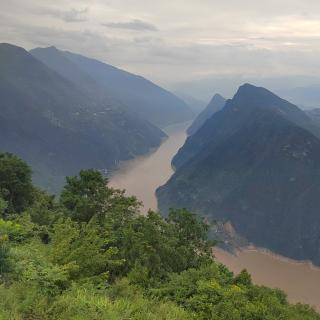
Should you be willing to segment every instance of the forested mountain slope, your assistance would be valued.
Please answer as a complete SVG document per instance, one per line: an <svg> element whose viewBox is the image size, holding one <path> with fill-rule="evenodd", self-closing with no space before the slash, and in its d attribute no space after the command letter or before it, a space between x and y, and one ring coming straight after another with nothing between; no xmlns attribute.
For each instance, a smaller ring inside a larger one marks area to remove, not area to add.
<svg viewBox="0 0 320 320"><path fill-rule="evenodd" d="M111 169L120 160L130 159L136 155L145 153L152 148L157 147L165 136L161 130L130 112L126 110L103 103L98 99L94 99L78 86L49 68L22 48L7 44L0 44L0 102L1 106L0 121L0 150L16 153L32 166L36 183L56 191L61 187L65 176L76 173L81 168Z"/></svg>
<svg viewBox="0 0 320 320"><path fill-rule="evenodd" d="M228 100L224 108L209 119L194 135L189 137L172 162L177 170L168 183L157 191L160 207L165 212L170 207L184 207L207 216L212 220L231 221L236 231L258 246L266 247L281 254L297 259L308 259L320 265L320 248L319 244L320 228L319 201L320 185L320 141L307 127L313 128L312 121L297 107L274 95L270 91L247 84L241 87L232 100Z"/></svg>
<svg viewBox="0 0 320 320"><path fill-rule="evenodd" d="M115 101L126 106L130 110L136 113L141 117L162 128L175 123L191 120L193 116L193 112L186 103L170 92L156 85L150 81L140 76L135 75L102 62L69 52L61 51L51 47L49 48L38 48L30 51L32 54L58 72L70 79L78 81L85 74L87 78L85 82L89 80L94 81L96 87L98 86L103 89L102 92L106 94ZM72 63L72 68L69 63L67 68L61 67L67 60ZM95 92L91 84L88 86ZM77 73L72 72L77 67ZM101 89L99 94L101 97ZM63 64L60 62L64 60ZM81 71L82 76L79 75Z"/></svg>
<svg viewBox="0 0 320 320"><path fill-rule="evenodd" d="M201 128L206 121L214 114L219 111L223 108L226 102L225 98L218 94L215 94L208 105L207 106L196 118L188 129L187 131L188 135L193 135L197 130Z"/></svg>

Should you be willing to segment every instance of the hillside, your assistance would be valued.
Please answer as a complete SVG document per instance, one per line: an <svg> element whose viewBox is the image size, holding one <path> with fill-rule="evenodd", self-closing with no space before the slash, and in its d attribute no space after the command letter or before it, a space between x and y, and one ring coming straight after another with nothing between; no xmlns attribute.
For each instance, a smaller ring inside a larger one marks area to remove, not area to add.
<svg viewBox="0 0 320 320"><path fill-rule="evenodd" d="M57 191L62 185L65 176L73 174L83 168L112 169L118 161L128 159L147 152L152 148L157 147L165 136L163 132L151 124L124 109L104 104L98 99L94 99L78 86L46 66L22 48L7 44L0 44L0 96L1 104L0 127L0 150L15 153L28 162L33 168L35 182L39 185L44 186L53 191Z"/></svg>
<svg viewBox="0 0 320 320"><path fill-rule="evenodd" d="M186 103L170 92L156 85L150 81L140 76L135 75L102 62L69 52L61 51L51 47L49 48L37 48L30 51L33 55L62 75L72 81L78 82L81 78L81 84L86 85L90 81L89 88L93 93L101 97L105 95L114 101L127 107L127 108L141 117L159 127L163 128L169 125L190 120L193 118L193 112ZM78 71L74 72L75 68Z"/></svg>
<svg viewBox="0 0 320 320"><path fill-rule="evenodd" d="M315 109L307 110L305 111L308 116L317 124L320 125L320 108L313 108Z"/></svg>
<svg viewBox="0 0 320 320"><path fill-rule="evenodd" d="M177 170L166 185L158 189L157 193L160 209L166 212L171 207L185 207L198 213L206 215L210 220L217 219L224 221L231 221L237 232L258 246L266 247L278 253L297 259L308 259L320 265L320 254L318 242L320 226L320 219L318 214L320 185L320 140L307 129L311 120L297 107L274 95L269 90L248 85L241 86L232 100L228 100L224 108L209 119L202 128L189 138L172 161Z"/></svg>
<svg viewBox="0 0 320 320"><path fill-rule="evenodd" d="M188 129L187 131L188 135L193 135L197 130L201 128L206 121L214 114L219 111L223 108L227 100L220 95L219 94L215 94L207 106L196 118Z"/></svg>
<svg viewBox="0 0 320 320"><path fill-rule="evenodd" d="M250 319L287 320L319 320L320 316L311 306L300 304L289 304L284 293L280 290L257 286L252 283L250 274L244 270L235 275L213 258L211 250L212 243L207 239L208 225L187 210L171 210L168 219L164 219L157 213L150 211L147 216L141 214L138 201L133 197L127 198L122 191L109 188L101 173L94 170L82 170L78 175L67 178L60 197L57 201L32 185L30 170L25 163L13 155L0 154L0 317L5 320L17 319L66 320L122 319L142 320L228 320L233 319L246 320Z"/></svg>

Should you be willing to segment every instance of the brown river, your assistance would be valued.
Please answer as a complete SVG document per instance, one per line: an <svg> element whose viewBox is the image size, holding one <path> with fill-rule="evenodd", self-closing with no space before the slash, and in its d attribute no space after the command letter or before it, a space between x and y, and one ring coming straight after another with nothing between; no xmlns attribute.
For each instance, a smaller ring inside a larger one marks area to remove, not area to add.
<svg viewBox="0 0 320 320"><path fill-rule="evenodd" d="M217 259L224 264L231 270L236 273L245 268L251 273L253 280L256 284L263 285L284 290L288 296L289 301L294 303L297 302L307 303L314 306L320 311L320 269L307 262L297 262L274 254L265 250L250 248L244 248L235 254L231 254L218 248L214 248L214 253ZM143 202L144 206L143 211L147 212L149 208L155 210L157 209L157 201L155 195L156 188L164 184L170 177L173 173L171 166L171 160L178 150L183 144L186 138L185 130L189 124L179 124L166 129L169 138L163 142L161 146L155 151L145 156L123 163L120 168L110 179L110 185L116 188L126 189L128 195L134 195Z"/></svg>

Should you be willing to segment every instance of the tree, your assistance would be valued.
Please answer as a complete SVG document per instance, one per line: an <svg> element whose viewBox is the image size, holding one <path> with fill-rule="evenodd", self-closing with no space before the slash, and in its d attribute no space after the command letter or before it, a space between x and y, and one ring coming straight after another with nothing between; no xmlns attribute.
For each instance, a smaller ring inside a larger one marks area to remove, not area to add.
<svg viewBox="0 0 320 320"><path fill-rule="evenodd" d="M104 221L104 218L108 215L114 226L116 228L123 224L129 218L137 214L140 204L135 197L126 197L123 190L114 189L107 186L108 180L102 176L100 172L92 169L80 171L79 176L69 177L66 178L67 182L61 194L60 201L62 205L67 209L70 216L73 220L80 222L89 222L95 215L100 222ZM115 226L118 222L119 226Z"/></svg>
<svg viewBox="0 0 320 320"><path fill-rule="evenodd" d="M7 273L10 269L9 257L9 253L8 238L4 235L0 235L0 279L3 274Z"/></svg>
<svg viewBox="0 0 320 320"><path fill-rule="evenodd" d="M234 280L234 284L239 285L248 286L252 284L251 275L246 271L248 270L244 269L236 276Z"/></svg>
<svg viewBox="0 0 320 320"><path fill-rule="evenodd" d="M106 208L106 202L110 195L110 191L107 187L107 180L97 171L92 169L80 171L79 176L69 177L65 178L67 182L62 191L60 200L62 205L67 208L73 220L87 222L95 215L102 215Z"/></svg>
<svg viewBox="0 0 320 320"><path fill-rule="evenodd" d="M2 153L0 156L0 196L7 202L8 208L6 211L11 211L16 213L20 213L33 203L34 195L34 189L31 178L32 174L30 167L23 161L14 155L9 153Z"/></svg>
<svg viewBox="0 0 320 320"><path fill-rule="evenodd" d="M8 206L6 201L0 197L0 216L3 216L5 212L5 210L6 210Z"/></svg>
<svg viewBox="0 0 320 320"><path fill-rule="evenodd" d="M52 262L61 265L68 266L73 279L92 277L96 276L103 280L108 280L110 272L122 265L123 261L117 258L117 248L111 247L108 232L95 221L95 219L91 219L89 223L78 223L68 218L58 222L53 225L53 231L51 235L51 244L50 242L51 252L50 257Z"/></svg>
<svg viewBox="0 0 320 320"><path fill-rule="evenodd" d="M176 233L179 238L182 245L186 245L187 244L189 248L197 252L198 254L206 257L211 256L211 246L214 244L210 241L208 241L208 235L209 225L196 215L185 209L170 209L167 221L175 227Z"/></svg>
<svg viewBox="0 0 320 320"><path fill-rule="evenodd" d="M10 250L9 241L11 240L15 240L19 237L21 229L19 225L11 221L6 221L2 219L0 219L0 277L11 270L11 264L9 260Z"/></svg>

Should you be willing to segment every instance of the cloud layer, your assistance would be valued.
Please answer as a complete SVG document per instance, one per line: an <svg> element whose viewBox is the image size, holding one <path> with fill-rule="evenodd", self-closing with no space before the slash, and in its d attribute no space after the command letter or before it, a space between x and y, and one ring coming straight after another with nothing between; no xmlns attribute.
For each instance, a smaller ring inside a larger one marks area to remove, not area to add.
<svg viewBox="0 0 320 320"><path fill-rule="evenodd" d="M14 43L28 48L52 45L91 56L148 77L158 82L167 84L182 81L200 79L215 76L238 76L271 77L296 75L320 77L320 0L271 0L263 2L251 0L174 0L163 0L159 2L147 0L54 0L10 0L0 0L1 7L0 20L0 41Z"/></svg>
<svg viewBox="0 0 320 320"><path fill-rule="evenodd" d="M133 19L133 20L125 22L114 22L104 23L103 25L110 28L119 29L124 29L140 31L158 31L157 27L154 25L150 23L145 22L137 19Z"/></svg>

